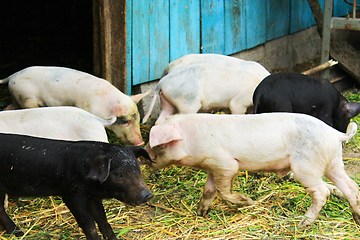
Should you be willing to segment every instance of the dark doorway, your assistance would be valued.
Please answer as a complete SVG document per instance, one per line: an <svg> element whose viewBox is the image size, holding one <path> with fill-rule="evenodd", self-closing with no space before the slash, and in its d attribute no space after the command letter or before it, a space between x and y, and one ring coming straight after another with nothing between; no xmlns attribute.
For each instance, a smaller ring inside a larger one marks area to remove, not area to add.
<svg viewBox="0 0 360 240"><path fill-rule="evenodd" d="M60 66L72 68L90 73L93 73L93 24L92 1L56 0L41 0L21 1L15 0L13 1L1 1L0 6L0 24L1 28L0 47L0 79L7 77L13 73L29 66Z"/></svg>

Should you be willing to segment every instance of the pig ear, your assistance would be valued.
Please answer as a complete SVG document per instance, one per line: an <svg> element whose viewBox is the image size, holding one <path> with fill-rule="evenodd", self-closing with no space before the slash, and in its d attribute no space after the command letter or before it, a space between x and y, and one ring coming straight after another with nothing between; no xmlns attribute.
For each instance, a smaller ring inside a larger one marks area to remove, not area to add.
<svg viewBox="0 0 360 240"><path fill-rule="evenodd" d="M151 89L150 89L144 93L139 94L131 96L131 97L135 103L137 103L144 97L148 95L151 91Z"/></svg>
<svg viewBox="0 0 360 240"><path fill-rule="evenodd" d="M127 146L134 154L136 158L138 158L142 156L143 157L153 163L155 163L155 161L153 161L153 160L150 156L148 152L142 147L138 146Z"/></svg>
<svg viewBox="0 0 360 240"><path fill-rule="evenodd" d="M105 155L101 155L101 156L96 157L92 164L90 171L86 178L89 179L97 181L100 181L102 184L108 178L110 171L110 164L112 159L110 157Z"/></svg>
<svg viewBox="0 0 360 240"><path fill-rule="evenodd" d="M126 115L128 110L126 107L119 105L115 105L112 110L112 114L117 117Z"/></svg>
<svg viewBox="0 0 360 240"><path fill-rule="evenodd" d="M150 132L150 147L152 148L156 146L179 140L183 140L183 138L179 130L179 124L177 123L171 123L173 124L168 124L160 125L152 127L151 131Z"/></svg>
<svg viewBox="0 0 360 240"><path fill-rule="evenodd" d="M348 118L352 118L356 116L360 113L360 103L354 102L345 102L342 107L342 111Z"/></svg>

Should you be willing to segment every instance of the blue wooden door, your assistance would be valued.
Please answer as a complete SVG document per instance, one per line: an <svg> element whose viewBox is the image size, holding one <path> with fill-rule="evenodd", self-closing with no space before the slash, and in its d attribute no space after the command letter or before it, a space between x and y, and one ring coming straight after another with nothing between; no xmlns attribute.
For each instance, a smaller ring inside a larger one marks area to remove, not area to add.
<svg viewBox="0 0 360 240"><path fill-rule="evenodd" d="M129 91L132 85L136 85L160 78L164 69L169 62L189 53L216 53L228 55L263 44L267 41L291 34L309 27L315 25L315 21L312 15L311 10L306 0L153 0L133 1L127 0L127 31L128 35L127 46L127 57L128 71ZM334 16L341 16L351 12L352 8L341 0L334 0ZM320 4L324 6L324 0L320 0Z"/></svg>

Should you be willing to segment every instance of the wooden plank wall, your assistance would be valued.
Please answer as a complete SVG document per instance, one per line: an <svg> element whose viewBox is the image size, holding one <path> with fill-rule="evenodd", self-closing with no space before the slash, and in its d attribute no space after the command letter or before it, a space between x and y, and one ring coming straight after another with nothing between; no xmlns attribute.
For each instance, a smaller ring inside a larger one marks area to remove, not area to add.
<svg viewBox="0 0 360 240"><path fill-rule="evenodd" d="M127 82L136 85L160 78L164 68L171 61L189 53L216 53L228 55L263 44L267 41L300 31L316 24L306 0L156 0L131 1L127 0L127 33L132 35L128 37L128 67ZM351 7L340 0L335 0L335 16L341 16L351 12ZM324 6L324 0L320 0L320 4Z"/></svg>

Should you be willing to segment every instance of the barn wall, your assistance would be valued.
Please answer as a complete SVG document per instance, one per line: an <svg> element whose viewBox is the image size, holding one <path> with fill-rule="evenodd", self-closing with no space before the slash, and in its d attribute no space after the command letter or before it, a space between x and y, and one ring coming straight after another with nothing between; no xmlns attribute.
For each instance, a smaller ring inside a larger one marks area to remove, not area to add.
<svg viewBox="0 0 360 240"><path fill-rule="evenodd" d="M272 40L297 32L315 25L311 10L306 0L186 0L133 1L127 0L127 27L129 36L127 41L128 47L127 52L132 62L128 62L127 73L129 87L154 80L160 78L163 70L169 62L189 53L216 53L229 55L253 48ZM351 12L351 7L341 0L335 0L334 15L341 16ZM320 0L320 4L324 6L324 0Z"/></svg>

